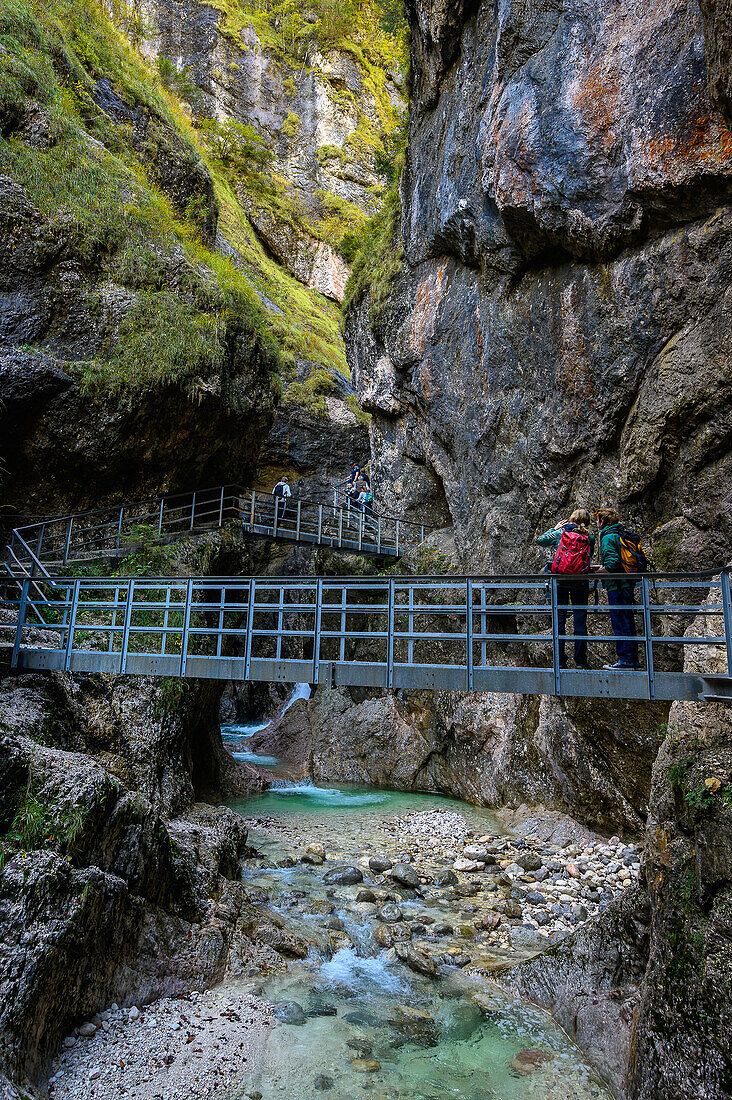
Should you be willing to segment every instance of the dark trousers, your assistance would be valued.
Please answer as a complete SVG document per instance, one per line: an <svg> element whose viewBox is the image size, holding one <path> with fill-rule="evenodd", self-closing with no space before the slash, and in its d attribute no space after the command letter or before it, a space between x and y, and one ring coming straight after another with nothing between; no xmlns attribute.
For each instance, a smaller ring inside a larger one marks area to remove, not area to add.
<svg viewBox="0 0 732 1100"><path fill-rule="evenodd" d="M275 506L278 523L285 518L287 510L287 497L275 497Z"/></svg>
<svg viewBox="0 0 732 1100"><path fill-rule="evenodd" d="M559 646L559 656L561 665L565 663L565 641L566 625L570 612L566 605L572 604L573 628L575 636L587 636L587 613L586 608L589 597L589 580L557 580L557 590ZM575 663L580 664L587 664L587 641L575 641L574 645Z"/></svg>
<svg viewBox="0 0 732 1100"><path fill-rule="evenodd" d="M624 636L631 636L636 635L634 585L623 585L619 587L607 588L607 595L610 608L610 618L613 632L616 636L616 649L618 661L630 665L639 666L638 641L620 640Z"/></svg>

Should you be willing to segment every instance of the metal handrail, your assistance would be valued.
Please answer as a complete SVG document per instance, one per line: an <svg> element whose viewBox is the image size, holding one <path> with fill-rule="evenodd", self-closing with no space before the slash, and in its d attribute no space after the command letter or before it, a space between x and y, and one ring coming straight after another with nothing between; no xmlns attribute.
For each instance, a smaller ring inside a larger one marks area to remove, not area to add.
<svg viewBox="0 0 732 1100"><path fill-rule="evenodd" d="M273 494L229 485L147 499L118 507L44 517L35 522L16 527L12 532L10 548L19 543L25 556L45 575L69 561L120 554L138 526L157 526L160 541L205 527L216 527L232 520L241 522L249 534L386 556L400 556L404 550L419 543L430 528L407 521L353 508L350 501L342 508L308 497L290 497L282 506L286 515L280 520L280 509ZM298 518L297 524L287 521L287 514L294 509ZM247 507L251 511L247 523Z"/></svg>
<svg viewBox="0 0 732 1100"><path fill-rule="evenodd" d="M13 660L21 667L80 671L321 682L367 687L484 690L639 699L732 698L732 609L729 571L717 575L658 575L666 589L710 588L715 599L702 613L722 619L723 633L706 630L702 637L669 634L662 626L684 606L652 604L650 578L641 578L637 613L643 628L625 639L641 647L643 667L631 672L565 670L559 659L558 611L575 609L557 602L557 576L504 577L276 578L59 578L48 582L46 605L58 644L34 644L24 617L31 579L23 582ZM717 673L712 657L706 672L686 673L674 668L669 652L690 646L703 649L726 646L727 675ZM618 639L605 631L567 639L604 647ZM518 602L519 592L545 591L548 603ZM497 630L492 618L514 616L513 629ZM612 608L588 604L588 615L607 617ZM629 579L624 575L603 575L603 579Z"/></svg>

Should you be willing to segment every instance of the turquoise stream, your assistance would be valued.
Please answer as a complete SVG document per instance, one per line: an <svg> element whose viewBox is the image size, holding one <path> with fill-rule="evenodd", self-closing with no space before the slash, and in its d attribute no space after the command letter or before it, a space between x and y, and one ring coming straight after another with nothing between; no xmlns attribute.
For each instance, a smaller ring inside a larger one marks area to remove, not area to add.
<svg viewBox="0 0 732 1100"><path fill-rule="evenodd" d="M251 982L269 1001L296 1001L307 1013L302 1025L279 1023L268 1046L267 1069L254 1084L265 1100L396 1098L412 1100L608 1100L609 1095L580 1052L548 1014L505 993L485 978L467 975L456 967L445 967L438 981L419 976L377 945L373 937L374 920L366 918L355 900L359 887L326 887L322 878L329 865L276 867L286 857L296 856L311 841L324 843L330 859L353 863L366 854L387 851L390 835L396 844L396 818L411 811L439 809L461 813L468 829L484 833L500 831L491 813L433 796L275 780L273 789L230 805L249 822L250 841L261 855L245 870L246 885L266 891L288 930L303 936L312 944L308 959L290 963L287 972ZM525 1049L544 1051L548 1058L526 1076L516 1071L515 1056ZM401 904L409 921L439 910L416 897ZM346 934L333 952L328 926L336 916ZM309 911L328 901L337 907L332 915ZM372 1072L364 1071L364 1061L371 1059Z"/></svg>

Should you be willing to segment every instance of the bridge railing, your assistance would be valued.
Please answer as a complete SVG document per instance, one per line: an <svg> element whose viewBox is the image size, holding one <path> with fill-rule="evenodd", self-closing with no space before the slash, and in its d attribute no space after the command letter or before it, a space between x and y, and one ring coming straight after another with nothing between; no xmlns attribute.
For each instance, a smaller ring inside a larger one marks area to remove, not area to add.
<svg viewBox="0 0 732 1100"><path fill-rule="evenodd" d="M181 493L90 512L46 518L14 529L5 555L9 571L33 574L58 571L68 564L128 553L142 540L162 540L233 523L250 533L280 539L386 556L399 556L408 548L418 545L429 528L355 507L349 500L342 505L296 497L278 503L272 494L230 485Z"/></svg>
<svg viewBox="0 0 732 1100"><path fill-rule="evenodd" d="M13 658L23 667L80 671L263 680L322 682L379 688L484 690L637 699L699 698L702 689L715 699L714 683L732 675L732 613L729 574L639 577L635 638L640 648L640 669L626 672L565 669L560 661L559 603L557 577L487 577L112 579L67 578L34 582L45 592L46 624L58 642L37 641L26 617L31 581L23 582ZM608 605L588 603L588 642L592 664L615 658ZM683 672L684 651L693 645L697 671ZM685 636L692 618L706 626L700 635Z"/></svg>

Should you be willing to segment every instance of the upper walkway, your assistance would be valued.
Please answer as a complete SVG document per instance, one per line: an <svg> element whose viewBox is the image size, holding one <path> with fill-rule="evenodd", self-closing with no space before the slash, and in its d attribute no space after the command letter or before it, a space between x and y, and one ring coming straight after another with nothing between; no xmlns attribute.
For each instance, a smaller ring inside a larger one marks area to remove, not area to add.
<svg viewBox="0 0 732 1100"><path fill-rule="evenodd" d="M732 607L729 572L720 574L661 575L640 578L636 629L642 665L637 671L580 670L561 667L557 578L549 576L477 577L313 578L42 578L22 580L11 663L23 669L51 669L80 672L320 683L375 688L486 691L618 699L732 702ZM615 659L607 605L589 603L588 639L592 665ZM31 601L42 628L30 621Z"/></svg>
<svg viewBox="0 0 732 1100"><path fill-rule="evenodd" d="M99 510L43 518L13 529L3 560L5 574L53 576L71 565L129 555L136 544L145 539L162 543L233 524L252 536L383 557L398 558L407 550L415 547L425 538L425 526L356 508L341 494L334 492L332 502L315 501L305 498L291 498L277 507L273 494L231 485L171 495Z"/></svg>

